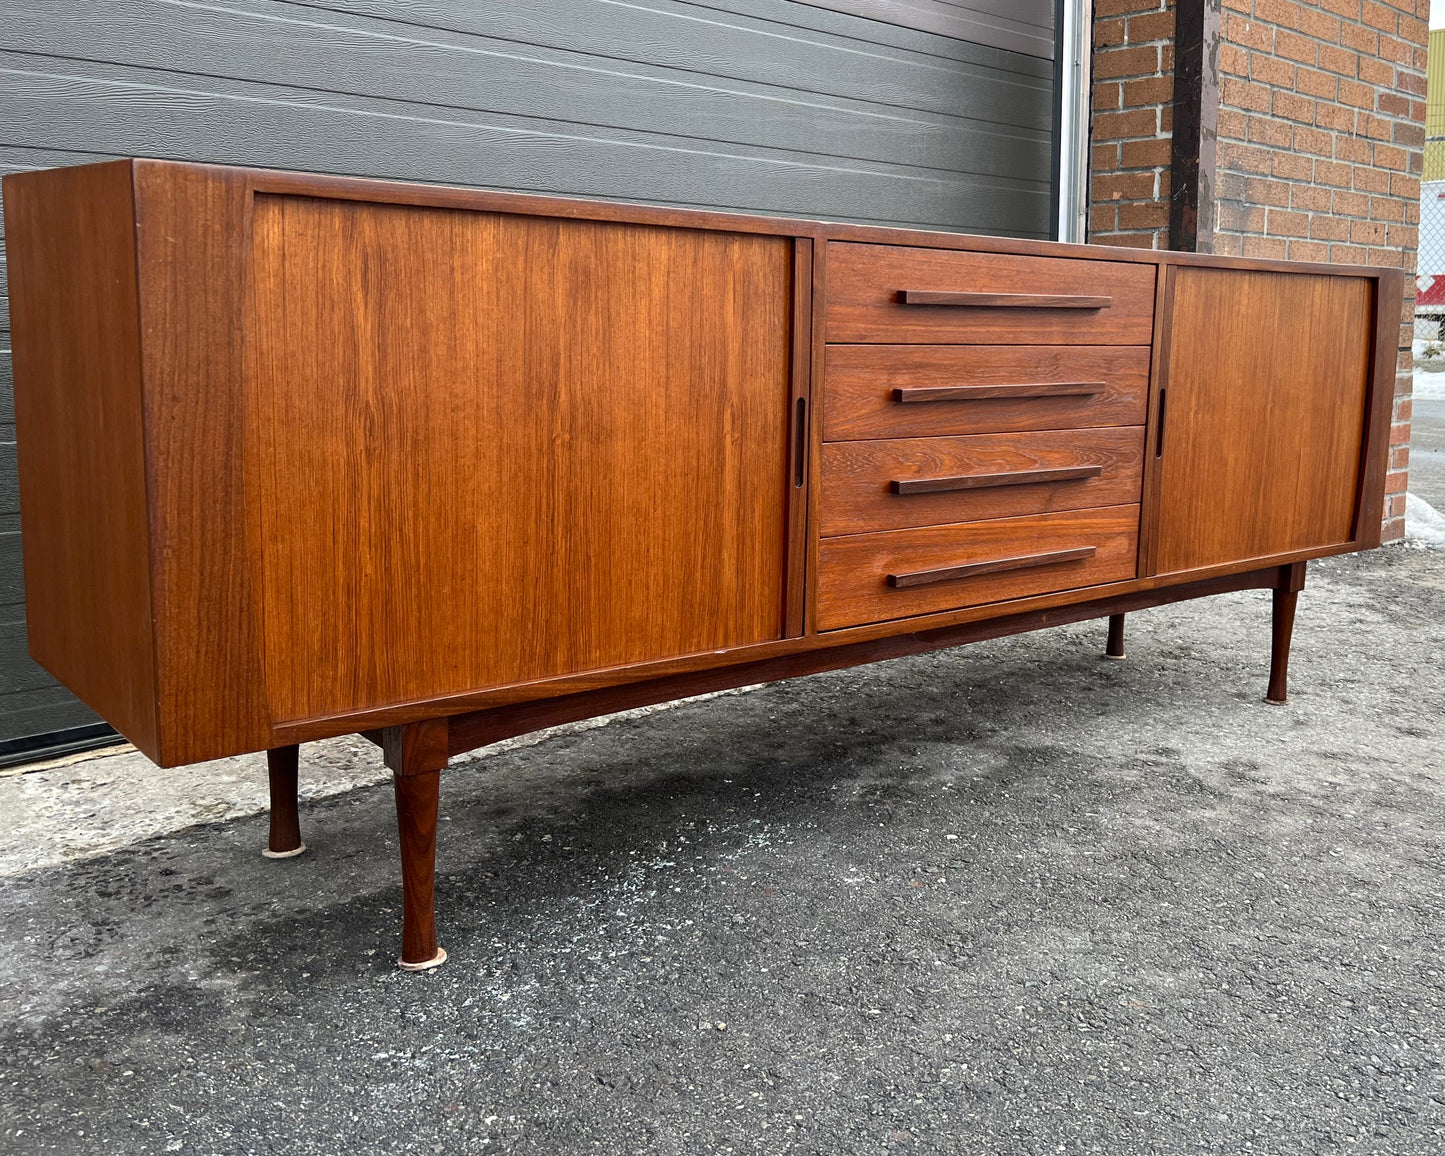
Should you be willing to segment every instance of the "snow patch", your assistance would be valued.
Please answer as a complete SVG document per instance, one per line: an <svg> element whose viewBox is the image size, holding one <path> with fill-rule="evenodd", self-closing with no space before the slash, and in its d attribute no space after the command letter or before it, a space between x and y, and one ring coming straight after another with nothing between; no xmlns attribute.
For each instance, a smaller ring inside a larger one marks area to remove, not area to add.
<svg viewBox="0 0 1445 1156"><path fill-rule="evenodd" d="M1423 499L1411 493L1406 495L1405 526L1405 539L1407 544L1423 548L1445 548L1445 515L1438 511Z"/></svg>
<svg viewBox="0 0 1445 1156"><path fill-rule="evenodd" d="M1413 385L1413 395L1416 399L1427 400L1445 400L1445 371L1433 371L1418 369L1414 372Z"/></svg>

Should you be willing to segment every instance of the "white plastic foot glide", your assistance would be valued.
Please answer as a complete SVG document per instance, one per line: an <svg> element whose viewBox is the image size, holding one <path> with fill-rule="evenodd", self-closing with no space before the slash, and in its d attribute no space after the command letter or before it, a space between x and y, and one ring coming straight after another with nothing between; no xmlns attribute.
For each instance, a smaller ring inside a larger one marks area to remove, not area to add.
<svg viewBox="0 0 1445 1156"><path fill-rule="evenodd" d="M294 849L283 851L274 851L267 848L262 850L261 854L265 857L272 859L284 859L296 857L307 851L307 846L303 843Z"/></svg>
<svg viewBox="0 0 1445 1156"><path fill-rule="evenodd" d="M409 962L399 958L397 962L400 969L411 972L418 972L430 970L438 967L445 963L448 957L445 949L439 947L436 956L429 960L421 962Z"/></svg>

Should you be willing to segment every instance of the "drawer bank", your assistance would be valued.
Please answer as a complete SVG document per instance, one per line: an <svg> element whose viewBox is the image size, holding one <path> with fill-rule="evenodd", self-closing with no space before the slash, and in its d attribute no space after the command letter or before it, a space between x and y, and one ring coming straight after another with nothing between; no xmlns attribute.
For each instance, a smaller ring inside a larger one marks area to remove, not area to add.
<svg viewBox="0 0 1445 1156"><path fill-rule="evenodd" d="M612 711L1107 615L1109 654L1121 658L1127 611L1246 587L1274 590L1270 701L1284 702L1291 626L1306 559L1378 545L1402 292L1399 271L1148 252L546 198L386 182L134 160L5 177L28 637L34 658L162 767L266 749L272 785L271 854L298 853L297 744L354 731L376 741L395 777L404 889L403 967L441 963L432 908L439 777L449 757L514 734Z"/></svg>

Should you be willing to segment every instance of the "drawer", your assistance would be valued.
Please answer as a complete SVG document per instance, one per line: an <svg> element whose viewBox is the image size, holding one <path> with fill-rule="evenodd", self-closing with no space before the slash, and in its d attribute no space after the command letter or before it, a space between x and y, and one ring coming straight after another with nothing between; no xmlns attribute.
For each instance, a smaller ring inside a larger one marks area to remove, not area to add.
<svg viewBox="0 0 1445 1156"><path fill-rule="evenodd" d="M827 341L870 343L990 343L1146 345L1151 343L1156 269L1152 264L1011 255L885 245L829 243L827 253L825 313Z"/></svg>
<svg viewBox="0 0 1445 1156"><path fill-rule="evenodd" d="M1139 505L1131 505L823 539L819 547L817 627L825 631L1125 580L1135 577L1138 539Z"/></svg>
<svg viewBox="0 0 1445 1156"><path fill-rule="evenodd" d="M831 440L965 434L1145 424L1151 350L1138 347L835 345L825 347L823 374L824 438Z"/></svg>
<svg viewBox="0 0 1445 1156"><path fill-rule="evenodd" d="M823 447L820 533L831 536L1138 503L1141 495L1145 428L1136 426L1071 431L827 443Z"/></svg>

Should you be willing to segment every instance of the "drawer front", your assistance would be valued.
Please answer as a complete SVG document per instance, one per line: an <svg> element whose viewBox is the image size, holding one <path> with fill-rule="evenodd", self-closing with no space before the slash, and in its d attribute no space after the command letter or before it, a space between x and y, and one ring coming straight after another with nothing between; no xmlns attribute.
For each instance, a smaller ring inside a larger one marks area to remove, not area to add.
<svg viewBox="0 0 1445 1156"><path fill-rule="evenodd" d="M1113 345L1148 345L1152 338L1155 274L1154 265L1116 261L1034 257L883 245L829 243L827 255L826 340L830 342L893 343L1007 343Z"/></svg>
<svg viewBox="0 0 1445 1156"><path fill-rule="evenodd" d="M1130 505L991 521L884 532L826 539L819 544L817 627L825 631L1125 580L1135 577L1138 540L1139 506Z"/></svg>
<svg viewBox="0 0 1445 1156"><path fill-rule="evenodd" d="M1141 491L1145 428L1138 426L1055 432L825 443L822 452L821 535L831 536L1138 503Z"/></svg>
<svg viewBox="0 0 1445 1156"><path fill-rule="evenodd" d="M1146 419L1150 349L1141 347L837 345L826 347L824 355L824 436L826 440L862 439L1140 425Z"/></svg>

